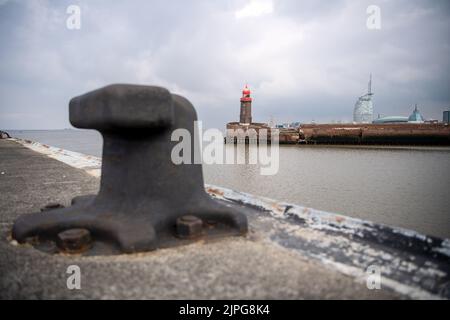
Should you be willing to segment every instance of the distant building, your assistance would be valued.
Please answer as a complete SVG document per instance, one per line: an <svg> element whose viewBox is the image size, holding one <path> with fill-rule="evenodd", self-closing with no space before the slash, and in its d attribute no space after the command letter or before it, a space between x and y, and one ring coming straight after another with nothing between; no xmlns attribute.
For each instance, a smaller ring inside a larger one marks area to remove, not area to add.
<svg viewBox="0 0 450 320"><path fill-rule="evenodd" d="M408 121L410 123L424 123L425 120L424 119L418 110L417 105L416 103L413 113L409 116Z"/></svg>
<svg viewBox="0 0 450 320"><path fill-rule="evenodd" d="M443 122L446 123L450 123L450 111L444 111L443 114Z"/></svg>
<svg viewBox="0 0 450 320"><path fill-rule="evenodd" d="M242 95L240 99L240 115L239 122L231 122L227 123L226 127L227 131L226 139L226 143L247 143L253 141L257 139L259 135L259 131L263 129L270 133L270 127L265 123L254 123L252 120L252 104L251 91L246 84L242 91Z"/></svg>
<svg viewBox="0 0 450 320"><path fill-rule="evenodd" d="M383 117L380 117L374 120L372 123L376 124L393 123L407 123L408 121L408 117L400 116L387 116Z"/></svg>
<svg viewBox="0 0 450 320"><path fill-rule="evenodd" d="M394 123L424 123L425 121L423 117L418 110L417 105L415 105L415 108L412 113L409 117L401 116L391 116L379 117L375 120L371 122L375 124Z"/></svg>
<svg viewBox="0 0 450 320"><path fill-rule="evenodd" d="M247 84L243 89L240 101L240 115L239 122L230 122L226 124L227 133L226 134L225 143L238 144L258 143L260 135L267 138L271 143L273 127L265 123L256 123L252 121L252 103L251 92ZM298 143L300 139L299 129L290 127L290 126L296 123L286 124L277 130L278 135L275 136L280 144L287 144Z"/></svg>
<svg viewBox="0 0 450 320"><path fill-rule="evenodd" d="M358 98L358 99L355 105L353 116L353 121L356 123L368 123L372 122L373 118L373 106L372 99L373 93L371 92L372 76L371 74L370 77L368 87L368 93Z"/></svg>

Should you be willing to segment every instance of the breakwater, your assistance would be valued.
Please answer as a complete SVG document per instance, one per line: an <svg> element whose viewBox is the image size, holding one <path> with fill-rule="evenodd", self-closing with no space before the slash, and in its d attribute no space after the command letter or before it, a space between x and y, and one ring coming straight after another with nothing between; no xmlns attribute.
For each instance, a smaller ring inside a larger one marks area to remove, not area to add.
<svg viewBox="0 0 450 320"><path fill-rule="evenodd" d="M437 123L435 124L428 124L403 123L399 124L312 124L302 125L300 131L301 141L308 144L343 144L368 145L450 145L450 127L446 124Z"/></svg>

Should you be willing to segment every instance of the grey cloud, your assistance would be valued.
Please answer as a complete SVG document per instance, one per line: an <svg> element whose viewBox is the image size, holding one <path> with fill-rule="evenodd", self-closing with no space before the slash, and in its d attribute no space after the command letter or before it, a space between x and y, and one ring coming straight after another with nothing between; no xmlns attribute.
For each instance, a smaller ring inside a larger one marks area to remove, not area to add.
<svg viewBox="0 0 450 320"><path fill-rule="evenodd" d="M450 105L450 42L450 7L448 1L378 1L382 15L382 29L374 32L366 28L366 8L374 1L302 1L274 0L273 12L266 15L236 19L235 12L252 0L220 1L9 1L0 2L0 37L3 45L0 50L0 128L60 128L69 126L67 108L68 100L75 95L114 82L157 84L184 95L194 103L205 126L223 128L225 122L235 120L238 116L240 88L249 82L254 94L254 120L267 121L272 114L279 121L312 121L350 120L355 99L366 89L369 72L374 76L374 105L376 113L407 115L413 103L420 103L423 114L430 118L441 118L442 110ZM82 9L82 29L76 31L66 30L66 6L77 3Z"/></svg>

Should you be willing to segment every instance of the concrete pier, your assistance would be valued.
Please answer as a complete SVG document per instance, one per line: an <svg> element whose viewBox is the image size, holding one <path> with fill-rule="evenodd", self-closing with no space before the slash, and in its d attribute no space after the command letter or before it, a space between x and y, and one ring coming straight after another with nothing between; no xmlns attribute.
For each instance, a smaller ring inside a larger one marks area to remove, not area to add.
<svg viewBox="0 0 450 320"><path fill-rule="evenodd" d="M295 214L300 207L278 204L211 186L207 189L211 195L232 205L246 207L250 226L249 236L237 237L211 242L198 242L190 245L144 253L113 256L50 255L27 245L20 245L10 237L13 222L21 214L39 212L47 203L54 202L68 206L73 196L96 193L99 186L98 169L82 164L83 160L61 150L52 151L46 146L6 139L0 142L0 299L116 299L120 298L129 299L371 299L448 298L449 265L448 260L448 240L431 239L413 232L405 235L398 233L402 240L410 241L414 250L405 252L405 248L358 239L357 232L362 232L363 224L351 218L346 219L310 210L309 217L322 217L319 228L314 219L301 221L301 214ZM369 290L366 284L366 266L375 261L387 271L380 290ZM70 265L78 265L81 271L81 290L69 290L66 285L68 276L67 269ZM437 257L415 248L416 242L422 240L431 244L440 253ZM73 165L58 161L58 151L67 158L74 157ZM364 256L369 260L358 265L351 265L351 261ZM86 163L96 163L91 157L86 157ZM349 225L356 234L349 234ZM401 266L410 268L405 273ZM274 205L271 210L262 207ZM327 228L334 225L334 231ZM334 219L332 224L326 219ZM38 152L29 149L42 150Z"/></svg>

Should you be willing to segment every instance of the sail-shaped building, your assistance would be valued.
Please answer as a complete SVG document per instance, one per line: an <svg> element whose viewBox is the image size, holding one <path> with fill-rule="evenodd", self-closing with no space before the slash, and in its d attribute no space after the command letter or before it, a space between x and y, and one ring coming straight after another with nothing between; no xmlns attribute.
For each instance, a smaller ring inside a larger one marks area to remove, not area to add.
<svg viewBox="0 0 450 320"><path fill-rule="evenodd" d="M370 77L368 87L368 93L358 98L358 99L355 105L353 116L353 121L356 123L371 123L373 119L373 107L372 98L373 94L371 90L372 80L372 74Z"/></svg>

